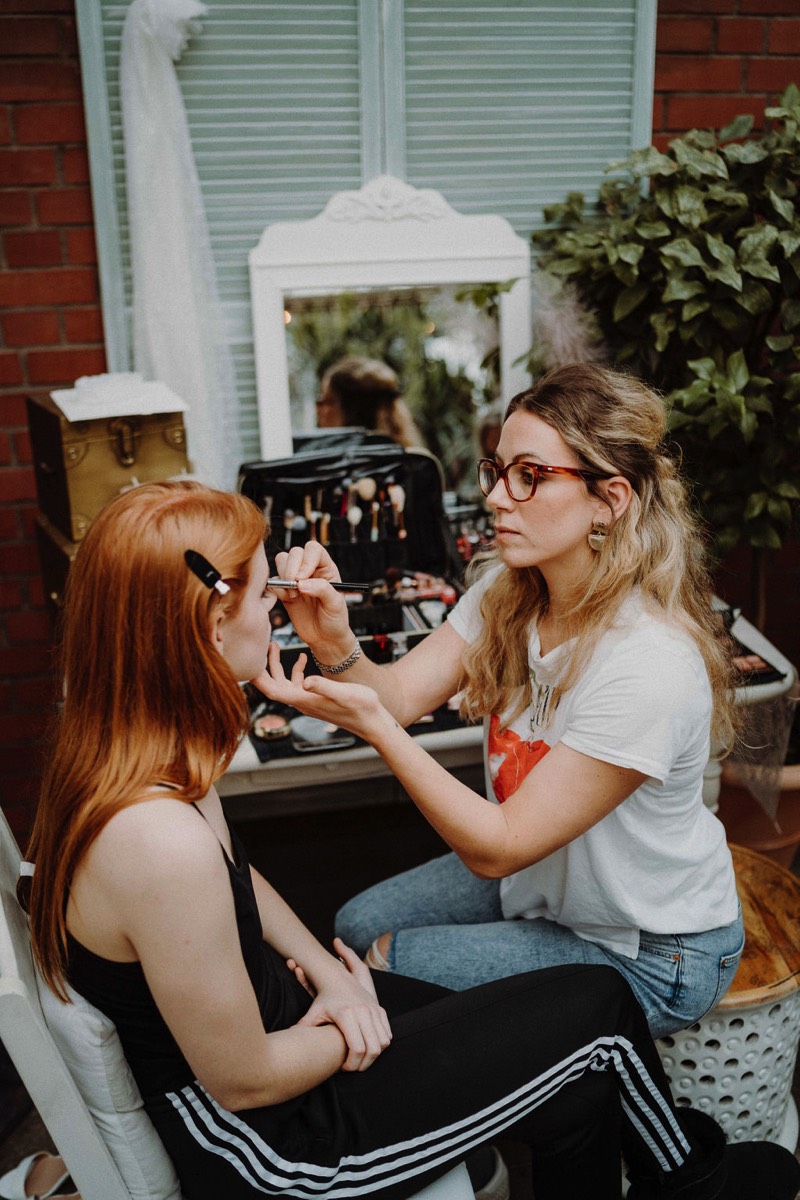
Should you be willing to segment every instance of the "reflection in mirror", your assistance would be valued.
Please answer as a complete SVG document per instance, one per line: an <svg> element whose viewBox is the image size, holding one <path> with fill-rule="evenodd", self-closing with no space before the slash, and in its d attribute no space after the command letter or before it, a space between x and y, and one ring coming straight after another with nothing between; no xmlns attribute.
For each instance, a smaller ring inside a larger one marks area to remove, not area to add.
<svg viewBox="0 0 800 1200"><path fill-rule="evenodd" d="M475 431L496 404L499 392L498 320L474 303L475 290L452 286L351 291L332 296L287 297L285 313L291 420L295 433L348 422L334 419L316 408L324 373L347 356L361 356L386 364L397 377L400 396L407 406L420 437L416 441L436 455L444 466L447 489L469 496L476 495L475 461L478 451Z"/></svg>

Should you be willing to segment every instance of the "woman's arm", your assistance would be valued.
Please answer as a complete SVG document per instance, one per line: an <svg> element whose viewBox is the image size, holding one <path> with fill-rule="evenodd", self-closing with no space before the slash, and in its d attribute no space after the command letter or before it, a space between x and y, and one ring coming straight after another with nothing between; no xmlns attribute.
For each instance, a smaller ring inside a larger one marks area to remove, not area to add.
<svg viewBox="0 0 800 1200"><path fill-rule="evenodd" d="M81 891L84 898L102 906L107 923L110 917L142 965L155 1002L198 1080L226 1109L273 1105L303 1093L341 1069L350 1056L345 1035L334 1023L302 1023L278 1032L264 1032L255 995L242 957L228 872L216 836L188 807L167 799L136 805L113 818L91 850ZM357 1069L365 1069L376 1055L362 1055Z"/></svg>
<svg viewBox="0 0 800 1200"><path fill-rule="evenodd" d="M365 684L375 690L385 707L404 727L441 704L458 691L462 681L462 657L466 642L446 622L395 663L379 666L362 655L356 663L336 678ZM299 580L300 588L281 596L298 635L309 645L320 664L336 665L346 660L353 650L356 639L350 628L347 606L343 596L328 586L328 581L338 580L338 571L324 548L319 543L312 542L275 557L281 577Z"/></svg>
<svg viewBox="0 0 800 1200"><path fill-rule="evenodd" d="M503 877L546 857L593 826L631 794L647 777L640 772L610 764L558 744L531 770L515 793L502 806L490 803L450 775L405 732L370 689L313 677L302 679L302 660L287 681L281 668L277 648L270 647L269 668L274 696L310 714L353 730L376 748L428 821L469 868L480 877Z"/></svg>
<svg viewBox="0 0 800 1200"><path fill-rule="evenodd" d="M314 997L313 1005L298 1024L305 1026L335 1023L345 1037L348 1049L344 1070L366 1069L391 1041L391 1030L385 1010L379 1005L369 971L361 969L358 958L348 956L346 947L341 947L340 957L333 956L320 944L276 891L255 869L250 868L265 940L286 959L294 960L300 965Z"/></svg>

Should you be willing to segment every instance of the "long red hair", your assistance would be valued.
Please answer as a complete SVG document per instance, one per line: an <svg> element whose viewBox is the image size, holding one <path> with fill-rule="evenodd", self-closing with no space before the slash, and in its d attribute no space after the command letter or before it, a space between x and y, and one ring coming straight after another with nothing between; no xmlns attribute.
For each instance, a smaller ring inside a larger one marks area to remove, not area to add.
<svg viewBox="0 0 800 1200"><path fill-rule="evenodd" d="M212 618L216 605L235 611L248 580L249 563L267 533L262 513L244 496L214 491L194 482L146 484L112 500L93 521L70 570L62 619L63 702L34 825L28 856L36 863L30 898L31 932L36 959L47 983L63 996L67 900L74 873L95 839L116 812L147 797L154 786L168 784L185 803L200 800L229 764L248 722L247 704L237 680L211 639ZM224 597L200 581L186 566L184 551L198 550L220 573L231 589Z"/></svg>

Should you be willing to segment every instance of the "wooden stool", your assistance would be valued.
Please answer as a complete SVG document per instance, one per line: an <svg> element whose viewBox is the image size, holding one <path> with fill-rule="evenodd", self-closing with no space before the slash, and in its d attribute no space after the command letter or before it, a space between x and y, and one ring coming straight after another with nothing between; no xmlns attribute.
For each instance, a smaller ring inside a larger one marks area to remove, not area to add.
<svg viewBox="0 0 800 1200"><path fill-rule="evenodd" d="M729 1141L771 1140L795 1151L798 1134L798 1117L791 1090L800 1032L800 882L791 872L751 850L731 845L745 928L745 949L731 988L719 1005L691 1027L656 1042L677 1102L709 1112L723 1128Z"/></svg>

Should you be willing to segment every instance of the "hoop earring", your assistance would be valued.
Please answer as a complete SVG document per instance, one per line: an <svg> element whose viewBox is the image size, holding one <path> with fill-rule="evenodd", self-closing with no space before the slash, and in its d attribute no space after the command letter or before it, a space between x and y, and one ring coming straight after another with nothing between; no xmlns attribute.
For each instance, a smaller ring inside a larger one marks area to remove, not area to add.
<svg viewBox="0 0 800 1200"><path fill-rule="evenodd" d="M607 523L595 520L587 536L588 545L595 551L600 553L603 549L609 532L609 527Z"/></svg>

